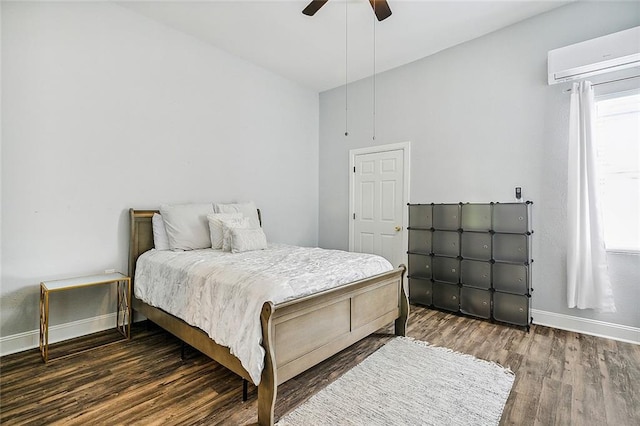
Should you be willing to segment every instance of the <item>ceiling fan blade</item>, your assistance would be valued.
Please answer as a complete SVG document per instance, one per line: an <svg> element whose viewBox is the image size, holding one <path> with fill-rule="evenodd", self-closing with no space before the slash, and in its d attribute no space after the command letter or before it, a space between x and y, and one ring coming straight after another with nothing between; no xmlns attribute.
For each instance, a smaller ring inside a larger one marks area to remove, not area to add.
<svg viewBox="0 0 640 426"><path fill-rule="evenodd" d="M308 16L312 16L329 0L312 0L302 12L304 14Z"/></svg>
<svg viewBox="0 0 640 426"><path fill-rule="evenodd" d="M392 14L391 10L386 0L369 0L372 7L378 20L378 21L382 21L387 18Z"/></svg>

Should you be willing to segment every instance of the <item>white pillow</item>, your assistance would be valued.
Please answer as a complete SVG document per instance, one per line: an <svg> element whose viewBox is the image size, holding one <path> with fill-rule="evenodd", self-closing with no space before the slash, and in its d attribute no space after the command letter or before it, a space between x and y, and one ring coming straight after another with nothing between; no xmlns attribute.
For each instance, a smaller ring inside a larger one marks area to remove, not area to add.
<svg viewBox="0 0 640 426"><path fill-rule="evenodd" d="M265 233L261 228L253 229L231 228L229 231L231 243L231 251L234 253L257 250L262 250L267 248L267 241Z"/></svg>
<svg viewBox="0 0 640 426"><path fill-rule="evenodd" d="M247 217L241 217L243 218L230 219L222 220L223 224L223 240L222 251L231 251L231 239L230 230L235 228L239 228L246 229L252 228L251 223Z"/></svg>
<svg viewBox="0 0 640 426"><path fill-rule="evenodd" d="M154 246L156 250L169 250L170 248L168 237L163 219L161 215L155 212L152 217L152 225L154 242Z"/></svg>
<svg viewBox="0 0 640 426"><path fill-rule="evenodd" d="M257 207L253 201L244 203L224 204L216 204L214 205L216 213L242 213L245 217L249 218L252 227L256 228L260 227L260 223L257 211Z"/></svg>
<svg viewBox="0 0 640 426"><path fill-rule="evenodd" d="M213 204L189 204L161 205L160 210L165 226L171 250L189 250L206 248L211 247L211 243L207 218L208 213L213 213Z"/></svg>
<svg viewBox="0 0 640 426"><path fill-rule="evenodd" d="M211 247L214 249L221 249L223 245L223 220L232 219L243 219L243 213L209 213L207 217L210 234Z"/></svg>

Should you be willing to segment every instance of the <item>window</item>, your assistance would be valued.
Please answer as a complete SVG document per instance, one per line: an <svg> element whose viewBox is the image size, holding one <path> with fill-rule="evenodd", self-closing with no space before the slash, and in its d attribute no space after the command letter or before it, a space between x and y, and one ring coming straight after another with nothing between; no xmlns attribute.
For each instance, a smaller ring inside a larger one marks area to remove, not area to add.
<svg viewBox="0 0 640 426"><path fill-rule="evenodd" d="M598 166L603 214L604 235L607 251L640 251L640 90L599 97L596 101L597 118L596 127Z"/></svg>

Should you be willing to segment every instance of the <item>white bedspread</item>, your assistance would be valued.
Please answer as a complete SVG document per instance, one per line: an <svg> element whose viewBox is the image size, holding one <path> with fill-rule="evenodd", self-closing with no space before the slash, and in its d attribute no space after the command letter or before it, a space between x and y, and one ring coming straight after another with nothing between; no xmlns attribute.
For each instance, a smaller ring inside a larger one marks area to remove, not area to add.
<svg viewBox="0 0 640 426"><path fill-rule="evenodd" d="M151 250L141 255L137 261L135 277L135 295L148 304L162 309L205 331L217 343L230 348L231 353L238 357L255 384L259 383L264 364L264 351L261 345L262 339L260 313L263 303L269 300L275 304L314 293L391 270L392 266L387 260L379 256L341 251L270 244L268 249L234 254L210 249L179 252Z"/></svg>

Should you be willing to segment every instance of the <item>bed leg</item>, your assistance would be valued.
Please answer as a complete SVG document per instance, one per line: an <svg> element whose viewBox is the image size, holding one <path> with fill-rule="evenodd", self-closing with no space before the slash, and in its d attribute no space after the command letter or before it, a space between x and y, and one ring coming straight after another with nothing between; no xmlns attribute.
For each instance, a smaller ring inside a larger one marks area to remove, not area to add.
<svg viewBox="0 0 640 426"><path fill-rule="evenodd" d="M245 379L243 379L243 386L242 401L245 402L248 400L248 381Z"/></svg>
<svg viewBox="0 0 640 426"><path fill-rule="evenodd" d="M400 288L401 286L400 296L400 314L399 318L395 322L395 336L406 336L409 312L409 303L404 284L404 271L401 277ZM406 272L406 268L404 265L399 265L405 270Z"/></svg>
<svg viewBox="0 0 640 426"><path fill-rule="evenodd" d="M273 331L272 316L274 308L272 302L266 302L263 306L261 314L261 319L263 338L263 346L265 350L265 361L260 383L258 387L258 424L261 426L272 426L274 423L274 411L277 392L277 372L275 364L275 356L273 348Z"/></svg>
<svg viewBox="0 0 640 426"><path fill-rule="evenodd" d="M181 353L180 357L181 361L184 361L185 357L185 343L183 340L181 343Z"/></svg>

